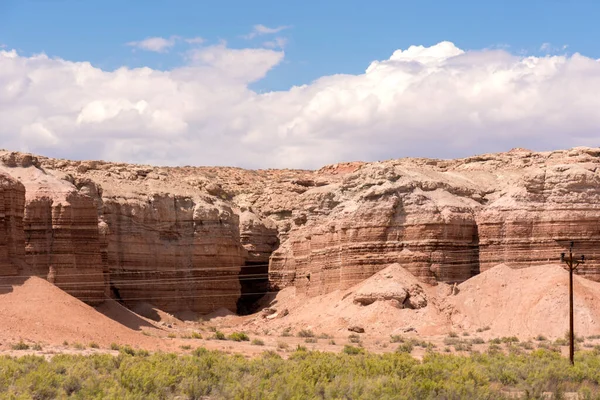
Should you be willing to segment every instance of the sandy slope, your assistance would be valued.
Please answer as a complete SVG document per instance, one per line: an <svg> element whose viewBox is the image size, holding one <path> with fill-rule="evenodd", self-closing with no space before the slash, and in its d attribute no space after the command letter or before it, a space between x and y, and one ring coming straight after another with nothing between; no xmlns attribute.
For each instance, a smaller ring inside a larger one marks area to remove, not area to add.
<svg viewBox="0 0 600 400"><path fill-rule="evenodd" d="M49 343L62 343L63 341L87 343L93 341L105 346L113 342L138 344L143 347L152 348L156 347L156 341L106 316L41 278L31 277L19 285L15 285L10 292L0 295L0 319L1 323L0 334L0 341L14 342L21 340ZM137 321L139 317L131 315L131 321Z"/></svg>
<svg viewBox="0 0 600 400"><path fill-rule="evenodd" d="M460 294L446 299L454 308L452 315L452 322L455 327L471 331L480 327L491 326L489 334L497 336L514 335L522 337L529 337L541 334L551 337L563 336L568 329L568 272L557 265L546 265L520 269L512 269L504 265L499 265L459 285ZM578 335L586 336L600 334L600 283L591 281L576 275L574 279L575 330Z"/></svg>

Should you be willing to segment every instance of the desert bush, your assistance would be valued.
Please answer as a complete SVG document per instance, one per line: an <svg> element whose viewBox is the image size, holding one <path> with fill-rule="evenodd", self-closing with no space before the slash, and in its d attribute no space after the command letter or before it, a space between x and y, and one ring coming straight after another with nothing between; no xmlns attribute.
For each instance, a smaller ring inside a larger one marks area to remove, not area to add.
<svg viewBox="0 0 600 400"><path fill-rule="evenodd" d="M396 351L396 352L405 353L411 353L413 349L413 347L412 343L408 342L400 344L397 348Z"/></svg>
<svg viewBox="0 0 600 400"><path fill-rule="evenodd" d="M14 350L27 350L31 347L30 346L21 340L17 343L11 345L11 349Z"/></svg>
<svg viewBox="0 0 600 400"><path fill-rule="evenodd" d="M285 350L289 348L289 345L287 343L283 342L278 342L277 345L277 349L281 350Z"/></svg>
<svg viewBox="0 0 600 400"><path fill-rule="evenodd" d="M288 337L292 336L291 331L291 327L288 327L284 329L281 334L282 337Z"/></svg>
<svg viewBox="0 0 600 400"><path fill-rule="evenodd" d="M365 352L366 351L362 348L349 345L345 345L342 351L344 354L353 355L364 354Z"/></svg>
<svg viewBox="0 0 600 400"><path fill-rule="evenodd" d="M192 331L191 337L194 339L201 339L203 338L202 334L201 334L198 332L194 331L193 333Z"/></svg>
<svg viewBox="0 0 600 400"><path fill-rule="evenodd" d="M244 341L248 341L250 340L247 334L243 332L234 332L228 336L229 341L230 340L239 342Z"/></svg>
<svg viewBox="0 0 600 400"><path fill-rule="evenodd" d="M330 335L325 333L320 333L318 336L319 339L331 339L334 337Z"/></svg>
<svg viewBox="0 0 600 400"><path fill-rule="evenodd" d="M263 340L256 338L251 341L252 346L253 345L260 346L264 346L264 344L265 344Z"/></svg>
<svg viewBox="0 0 600 400"><path fill-rule="evenodd" d="M305 338L304 342L307 343L317 343L318 341L318 339L317 338L309 337L307 338Z"/></svg>
<svg viewBox="0 0 600 400"><path fill-rule="evenodd" d="M98 343L94 342L90 342L88 345L89 347L94 349L98 349L99 347Z"/></svg>
<svg viewBox="0 0 600 400"><path fill-rule="evenodd" d="M213 338L217 340L227 340L227 339L224 333L220 331L216 330L214 333Z"/></svg>
<svg viewBox="0 0 600 400"><path fill-rule="evenodd" d="M313 332L310 330L301 329L297 334L298 337L304 338L313 337L315 336Z"/></svg>
<svg viewBox="0 0 600 400"><path fill-rule="evenodd" d="M390 338L390 342L393 343L403 343L405 339L404 338L402 335L391 335Z"/></svg>
<svg viewBox="0 0 600 400"><path fill-rule="evenodd" d="M357 334L351 334L348 336L348 340L352 343L360 343L361 340L359 335Z"/></svg>
<svg viewBox="0 0 600 400"><path fill-rule="evenodd" d="M142 356L139 349L134 355L123 352L116 357L109 354L79 355L57 354L50 358L28 355L17 357L0 356L0 398L31 399L73 398L78 399L167 399L180 398L243 399L316 398L339 399L504 399L506 391L520 391L524 398L546 398L544 392L554 393L553 399L566 391L579 392L579 398L598 398L600 381L600 351L577 352L575 367L559 354L548 350L534 350L529 353L505 354L499 350L501 346L492 344L499 351L465 356L428 352L420 361L403 352L379 354L368 353L363 348L347 345L339 354L310 351L300 345L286 360L271 350L249 360L242 356L199 348L186 355L159 353ZM519 344L506 346L520 348Z"/></svg>

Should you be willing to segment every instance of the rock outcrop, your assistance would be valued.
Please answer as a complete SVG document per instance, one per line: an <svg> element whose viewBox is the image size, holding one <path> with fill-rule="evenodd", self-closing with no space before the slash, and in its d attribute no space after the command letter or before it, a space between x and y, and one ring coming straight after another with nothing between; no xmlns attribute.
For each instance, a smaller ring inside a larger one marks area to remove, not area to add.
<svg viewBox="0 0 600 400"><path fill-rule="evenodd" d="M131 305L142 301L171 312L186 310L206 313L222 308L244 312L266 291L295 286L299 293L315 296L350 287L368 278L390 264L398 263L423 283L460 283L502 262L514 268L545 264L558 258L574 240L576 254L586 254L587 260L577 272L600 282L600 266L596 252L600 242L600 149L578 148L570 150L536 153L522 149L455 160L406 159L369 163L356 162L328 166L316 171L288 170L249 170L214 167L157 167L95 161L67 161L14 153L3 153L0 173L10 175L2 193L11 193L8 207L14 215L7 229L19 229L19 179L26 188L23 231L12 236L13 259L23 252L27 267L84 300L97 301L107 295ZM3 270L15 273L15 264L5 263ZM412 307L422 304L415 293Z"/></svg>
<svg viewBox="0 0 600 400"><path fill-rule="evenodd" d="M20 275L25 257L23 221L23 212L25 200L25 188L21 183L6 174L0 172L0 277Z"/></svg>
<svg viewBox="0 0 600 400"><path fill-rule="evenodd" d="M21 236L15 236L23 238L25 266L21 268L23 273L45 278L70 294L84 300L90 304L100 304L106 297L105 277L100 250L97 210L91 197L79 193L76 187L66 180L61 174L41 169L35 157L18 155L10 153L3 156L4 165L1 169L19 180L25 187L25 197Z"/></svg>

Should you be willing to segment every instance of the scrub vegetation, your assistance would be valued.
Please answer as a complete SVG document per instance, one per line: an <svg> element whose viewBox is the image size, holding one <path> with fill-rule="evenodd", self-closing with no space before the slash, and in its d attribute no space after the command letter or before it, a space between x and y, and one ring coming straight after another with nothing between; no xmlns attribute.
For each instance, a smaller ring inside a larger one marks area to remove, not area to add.
<svg viewBox="0 0 600 400"><path fill-rule="evenodd" d="M555 398L563 398L564 392L578 392L581 398L600 399L600 351L578 352L575 367L556 352L540 349L525 354L475 353L467 356L442 354L429 351L421 362L402 351L383 354L366 353L362 348L348 346L340 353L309 351L299 345L285 360L275 351L266 351L260 357L251 358L198 348L188 355L160 353L150 354L146 351L122 347L118 356L108 354L80 355L57 354L48 359L38 356L0 357L0 397L45 399L64 398L89 399L311 399L488 399L515 398L515 391L522 398L543 398L543 392L552 392Z"/></svg>

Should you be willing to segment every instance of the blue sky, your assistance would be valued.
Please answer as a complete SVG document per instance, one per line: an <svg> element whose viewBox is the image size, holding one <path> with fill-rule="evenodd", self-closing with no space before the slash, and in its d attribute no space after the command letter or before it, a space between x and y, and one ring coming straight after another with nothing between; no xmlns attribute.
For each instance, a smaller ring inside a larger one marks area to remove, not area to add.
<svg viewBox="0 0 600 400"><path fill-rule="evenodd" d="M387 58L394 50L420 44L429 46L448 39L464 50L506 46L509 51L540 55L540 47L546 42L557 48L568 44L567 53L579 52L600 59L600 49L596 39L600 34L597 18L600 13L600 2L589 0L500 0L478 1L464 0L358 1L352 0L308 1L197 1L183 0L163 1L149 0L145 1L19 0L0 0L0 42L25 54L42 52L74 61L88 61L104 69L113 69L125 65L132 67L148 66L153 68L168 69L181 64L182 45L165 54L138 51L134 52L125 43L151 37L169 37L173 35L205 38L208 44L226 40L231 47L245 47L265 41L264 36L248 41L240 37L249 33L254 25L261 24L270 27L291 26L280 34L288 39L285 62L273 69L265 79L253 85L257 90L278 90L309 82L321 76L339 73L361 74L372 60Z"/></svg>
<svg viewBox="0 0 600 400"><path fill-rule="evenodd" d="M542 151L579 146L598 146L600 139L600 50L598 46L600 2L591 0L417 1L232 1L0 0L0 148L74 159L99 159L168 165L228 165L255 168L278 167L316 168L325 164L356 160L370 161L411 156L441 158L454 158L521 147Z"/></svg>

